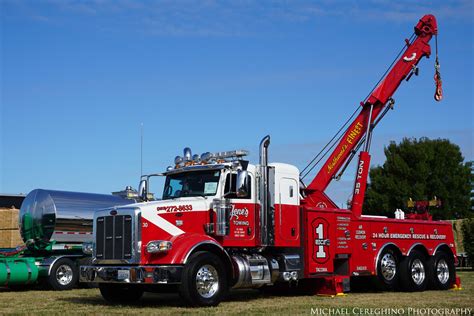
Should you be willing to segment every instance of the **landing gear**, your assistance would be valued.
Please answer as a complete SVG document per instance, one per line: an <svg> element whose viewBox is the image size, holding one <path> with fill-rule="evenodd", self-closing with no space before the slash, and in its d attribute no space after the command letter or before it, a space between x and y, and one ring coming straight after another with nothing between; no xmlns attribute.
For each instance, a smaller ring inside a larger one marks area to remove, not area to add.
<svg viewBox="0 0 474 316"><path fill-rule="evenodd" d="M227 279L223 263L216 255L208 252L197 252L190 257L189 262L185 265L179 290L181 297L185 300L188 305L195 306L215 306L219 304L226 295L228 288Z"/></svg>

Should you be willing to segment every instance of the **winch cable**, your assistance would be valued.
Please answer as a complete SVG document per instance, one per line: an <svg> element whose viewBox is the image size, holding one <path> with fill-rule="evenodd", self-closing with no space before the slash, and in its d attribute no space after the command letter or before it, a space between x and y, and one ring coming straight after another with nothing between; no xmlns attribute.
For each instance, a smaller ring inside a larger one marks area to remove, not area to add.
<svg viewBox="0 0 474 316"><path fill-rule="evenodd" d="M304 186L306 186L303 181L311 172L322 160L328 153L338 142L341 139L348 128L347 125L352 119L358 111L360 105L357 105L355 110L334 135L328 142L314 157L303 169L300 173L301 174L300 181ZM415 33L413 33L403 46L392 62L365 98L363 103L365 103L369 97L392 68L406 48L412 44L415 38ZM436 53L437 51L437 41L436 43ZM340 134L343 129L344 133ZM436 74L435 77L436 80Z"/></svg>

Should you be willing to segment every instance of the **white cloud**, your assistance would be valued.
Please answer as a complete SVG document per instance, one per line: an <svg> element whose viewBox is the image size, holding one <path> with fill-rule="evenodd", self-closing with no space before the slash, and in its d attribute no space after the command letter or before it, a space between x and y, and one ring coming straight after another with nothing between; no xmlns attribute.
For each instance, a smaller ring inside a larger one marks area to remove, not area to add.
<svg viewBox="0 0 474 316"><path fill-rule="evenodd" d="M424 14L432 13L441 19L461 19L472 21L473 15L473 2L468 0L448 1L435 0L418 3L406 0L396 1L376 0L360 2L356 1L270 1L262 2L254 0L232 1L228 2L187 0L173 1L92 0L83 1L73 0L49 0L42 2L20 1L4 2L6 7L22 7L30 18L44 17L43 22L53 18L66 20L61 14L96 17L105 29L125 28L149 35L164 36L248 36L270 31L281 23L303 23L325 17L332 17L336 19L352 19L396 22L415 21Z"/></svg>

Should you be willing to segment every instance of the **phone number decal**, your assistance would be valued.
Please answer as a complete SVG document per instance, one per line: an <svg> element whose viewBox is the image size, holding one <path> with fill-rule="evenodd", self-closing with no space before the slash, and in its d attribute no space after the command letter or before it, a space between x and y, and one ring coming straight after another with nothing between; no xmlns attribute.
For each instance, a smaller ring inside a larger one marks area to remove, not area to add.
<svg viewBox="0 0 474 316"><path fill-rule="evenodd" d="M192 205L190 204L186 205L182 205L170 206L161 206L157 207L157 211L164 211L168 213L175 212L179 212L192 211L193 209Z"/></svg>

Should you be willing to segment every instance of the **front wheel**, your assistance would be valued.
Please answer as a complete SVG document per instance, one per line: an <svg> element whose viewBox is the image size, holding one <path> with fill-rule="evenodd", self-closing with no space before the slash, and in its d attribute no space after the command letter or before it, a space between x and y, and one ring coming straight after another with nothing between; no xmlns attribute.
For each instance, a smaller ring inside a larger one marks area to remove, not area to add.
<svg viewBox="0 0 474 316"><path fill-rule="evenodd" d="M407 258L406 256L401 263L400 270L401 283L404 290L409 291L422 291L426 289L428 281L428 268L425 256L420 252L414 249Z"/></svg>
<svg viewBox="0 0 474 316"><path fill-rule="evenodd" d="M144 292L142 288L138 285L128 284L119 284L99 283L99 288L102 296L107 302L112 303L132 303L138 301L142 296Z"/></svg>
<svg viewBox="0 0 474 316"><path fill-rule="evenodd" d="M444 252L439 252L430 258L428 263L428 267L430 270L429 282L431 288L439 290L446 290L452 287L455 281L455 270L454 261L453 257Z"/></svg>
<svg viewBox="0 0 474 316"><path fill-rule="evenodd" d="M61 258L55 262L51 269L50 274L48 277L47 282L50 287L55 290L71 290L77 285L79 276L78 268L75 262L70 259L66 258Z"/></svg>
<svg viewBox="0 0 474 316"><path fill-rule="evenodd" d="M183 271L181 283L179 289L179 293L188 305L195 306L217 306L225 296L227 292L227 279L224 266L221 260L214 254L207 252L197 252L191 256L189 261L185 266Z"/></svg>

